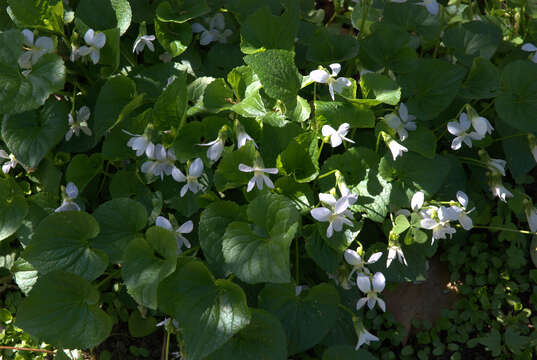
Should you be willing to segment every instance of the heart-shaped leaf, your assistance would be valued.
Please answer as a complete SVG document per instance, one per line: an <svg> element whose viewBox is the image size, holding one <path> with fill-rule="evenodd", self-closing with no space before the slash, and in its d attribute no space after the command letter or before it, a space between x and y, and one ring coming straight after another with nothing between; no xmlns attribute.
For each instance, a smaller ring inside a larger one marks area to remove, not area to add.
<svg viewBox="0 0 537 360"><path fill-rule="evenodd" d="M305 296L297 296L294 284L268 284L259 294L259 306L267 310L279 318L287 335L289 356L307 350L320 342L336 322L338 309L339 295L333 284L322 283L308 290Z"/></svg>
<svg viewBox="0 0 537 360"><path fill-rule="evenodd" d="M99 232L99 225L95 219L87 213L75 211L52 213L42 221L35 231L30 243L24 251L22 256L29 262L42 274L62 270L81 276L90 281L95 279L104 272L108 263L108 257L103 251L93 248L92 240Z"/></svg>
<svg viewBox="0 0 537 360"><path fill-rule="evenodd" d="M5 117L2 126L2 136L10 151L14 154L18 161L30 168L36 168L45 155L51 151L54 146L60 142L68 129L68 112L67 105L63 102L59 102L54 99L50 99L40 111L35 110Z"/></svg>
<svg viewBox="0 0 537 360"><path fill-rule="evenodd" d="M23 300L17 312L16 325L32 335L58 347L73 348L93 348L108 337L112 328L112 320L100 307L98 290L85 279L72 273L62 272L55 272L41 276L27 298Z"/></svg>
<svg viewBox="0 0 537 360"><path fill-rule="evenodd" d="M227 342L230 338L248 325L250 321L251 314L246 302L246 297L241 287L228 280L215 280L213 276L201 262L184 260L182 264L178 262L176 271L162 282L159 288L159 306L164 311L177 319L181 326L186 355L191 360L201 360Z"/></svg>
<svg viewBox="0 0 537 360"><path fill-rule="evenodd" d="M242 280L248 283L271 282L282 283L290 281L289 248L299 225L299 214L292 202L284 196L273 194L265 194L258 197L251 202L247 209L248 220L252 223L242 222L233 222L227 226L223 239L223 254L227 267Z"/></svg>

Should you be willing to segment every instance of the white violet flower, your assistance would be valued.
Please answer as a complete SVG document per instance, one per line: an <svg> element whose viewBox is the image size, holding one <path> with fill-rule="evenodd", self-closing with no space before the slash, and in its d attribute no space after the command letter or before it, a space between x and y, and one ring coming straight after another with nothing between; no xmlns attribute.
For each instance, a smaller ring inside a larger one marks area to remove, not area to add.
<svg viewBox="0 0 537 360"><path fill-rule="evenodd" d="M348 249L343 253L345 261L350 265L353 266L353 270L351 272L348 277L350 278L355 272L368 274L371 272L364 266L366 265L374 263L378 261L382 257L382 252L373 253L365 263L359 254L354 250Z"/></svg>
<svg viewBox="0 0 537 360"><path fill-rule="evenodd" d="M181 234L187 234L192 232L193 228L193 222L190 220L181 225L181 226L175 230L169 220L162 216L158 216L156 219L155 225L162 228L166 229L172 232L174 232L175 238L177 242L177 254L181 253L183 245L187 248L191 248L191 243Z"/></svg>
<svg viewBox="0 0 537 360"><path fill-rule="evenodd" d="M337 130L336 130L329 125L324 125L321 130L324 137L330 137L330 142L332 147L334 148L342 144L344 140L354 144L354 141L346 137L347 134L351 126L347 123L344 123L339 126Z"/></svg>
<svg viewBox="0 0 537 360"><path fill-rule="evenodd" d="M153 156L155 145L150 141L146 135L133 134L125 130L122 131L133 137L127 142L127 146L136 151L136 156L140 156L145 153L147 157Z"/></svg>
<svg viewBox="0 0 537 360"><path fill-rule="evenodd" d="M506 174L505 170L506 162L506 161L501 159L497 159L489 158L487 164L489 169L494 173L500 174L503 176L507 175Z"/></svg>
<svg viewBox="0 0 537 360"><path fill-rule="evenodd" d="M34 33L28 29L24 29L22 32L24 39L24 45L27 50L20 56L18 60L19 66L23 69L31 69L32 65L35 65L44 54L52 52L54 48L54 44L52 38L44 36L37 38L34 44Z"/></svg>
<svg viewBox="0 0 537 360"><path fill-rule="evenodd" d="M319 200L329 206L330 208L325 207L315 208L310 211L311 216L318 221L323 222L329 222L326 232L327 239L332 236L334 231L339 232L343 230L343 224L353 227L353 223L349 218L353 217L352 213L347 208L354 202L351 198L344 196L337 201L331 194L319 193Z"/></svg>
<svg viewBox="0 0 537 360"><path fill-rule="evenodd" d="M207 45L212 42L226 43L228 38L233 32L229 29L225 29L225 21L224 17L222 13L217 13L210 19L209 24L209 29L207 29L202 25L198 23L192 24L192 31L195 33L201 33L200 40L200 45Z"/></svg>
<svg viewBox="0 0 537 360"><path fill-rule="evenodd" d="M426 210L421 212L421 215L426 217L421 220L420 225L423 229L432 230L432 245L436 239L446 239L447 235L451 236L457 231L450 226L449 222L458 219L458 214L451 209L444 206L439 207L441 208L432 207Z"/></svg>
<svg viewBox="0 0 537 360"><path fill-rule="evenodd" d="M70 182L66 185L65 192L66 195L60 207L58 207L54 212L71 211L79 211L81 210L78 204L74 201L78 196L78 187L72 182Z"/></svg>
<svg viewBox="0 0 537 360"><path fill-rule="evenodd" d="M473 127L478 134L483 138L487 134L491 134L494 129L490 123L485 117L479 116L471 116L471 122Z"/></svg>
<svg viewBox="0 0 537 360"><path fill-rule="evenodd" d="M395 258L397 256L399 262L403 265L408 266L406 259L401 247L393 245L388 248L388 252L386 265L387 269L391 264L392 262Z"/></svg>
<svg viewBox="0 0 537 360"><path fill-rule="evenodd" d="M447 124L447 129L451 134L456 136L453 140L451 146L452 150L458 150L461 148L463 141L468 147L472 148L472 140L480 140L485 136L474 131L467 133L470 128L472 124L466 113L462 112L459 118L459 122L454 121Z"/></svg>
<svg viewBox="0 0 537 360"><path fill-rule="evenodd" d="M81 131L88 136L92 136L92 132L88 125L87 121L89 120L90 114L90 109L86 106L82 106L76 113L76 121L73 117L71 113L68 114L68 122L70 127L65 136L65 140L68 141L72 138L73 134L79 136Z"/></svg>
<svg viewBox="0 0 537 360"><path fill-rule="evenodd" d="M12 153L8 155L6 151L4 150L0 150L0 158L6 159L9 161L4 162L2 166L2 171L4 174L8 174L10 170L16 167L18 162L15 157Z"/></svg>
<svg viewBox="0 0 537 360"><path fill-rule="evenodd" d="M400 116L398 116L394 113L387 114L384 118L385 122L393 129L397 132L401 141L407 140L408 135L408 131L415 131L417 127L414 121L416 117L408 114L408 110L405 104L401 103L398 111Z"/></svg>
<svg viewBox="0 0 537 360"><path fill-rule="evenodd" d="M154 35L143 35L139 37L138 37L133 45L133 53L140 54L143 50L146 45L150 51L154 52L155 49L152 41L156 40Z"/></svg>
<svg viewBox="0 0 537 360"><path fill-rule="evenodd" d="M85 43L89 46L82 46L77 50L77 54L81 56L85 56L89 55L93 63L96 64L100 61L100 49L103 48L106 42L106 35L101 32L96 32L92 29L88 29L84 36Z"/></svg>
<svg viewBox="0 0 537 360"><path fill-rule="evenodd" d="M148 153L147 156L150 160L143 163L140 170L144 173L151 173L156 176L160 176L162 181L165 175L172 175L172 171L176 168L174 164L176 159L175 154L173 149L166 150L162 144L157 144L154 148L154 150Z"/></svg>
<svg viewBox="0 0 537 360"><path fill-rule="evenodd" d="M452 206L450 207L458 216L456 220L458 220L460 224L464 229L470 231L473 227L473 223L472 219L467 215L476 208L466 211L467 206L469 202L468 197L463 191L458 191L456 195L458 201L461 206Z"/></svg>
<svg viewBox="0 0 537 360"><path fill-rule="evenodd" d="M369 345L371 341L379 341L379 338L368 332L362 324L358 332L358 342L355 348L355 351L359 350L360 347L365 344L365 345Z"/></svg>
<svg viewBox="0 0 537 360"><path fill-rule="evenodd" d="M254 176L249 180L247 187L247 192L250 192L253 188L255 184L260 191L263 187L263 183L269 188L273 189L274 185L270 178L264 173L273 174L278 174L278 168L269 168L251 167L244 164L240 163L238 169L242 172L254 172Z"/></svg>
<svg viewBox="0 0 537 360"><path fill-rule="evenodd" d="M533 206L529 204L524 209L527 220L530 230L533 234L537 232L537 209Z"/></svg>
<svg viewBox="0 0 537 360"><path fill-rule="evenodd" d="M216 162L221 156L224 149L224 143L222 139L221 138L217 138L217 139L208 143L204 144L196 144L199 146L207 146L209 147L207 151L207 158L212 161Z"/></svg>
<svg viewBox="0 0 537 360"><path fill-rule="evenodd" d="M389 140L388 140L387 144L392 154L393 160L396 160L396 158L403 155L403 153L408 151L408 149L404 146L392 139L391 139Z"/></svg>
<svg viewBox="0 0 537 360"><path fill-rule="evenodd" d="M237 134L236 132L237 140L237 148L239 149L246 144L247 140L253 142L254 145L257 149L257 145L251 136L248 135L241 126L237 128Z"/></svg>
<svg viewBox="0 0 537 360"><path fill-rule="evenodd" d="M189 190L195 194L205 189L199 181L199 179L203 174L204 167L203 162L201 158L197 158L190 164L186 177L178 168L174 168L172 172L172 176L176 182L187 182L182 188L180 192L180 196L183 197Z"/></svg>
<svg viewBox="0 0 537 360"><path fill-rule="evenodd" d="M531 60L533 61L531 62L537 63L537 46L531 43L526 43L522 45L521 49L524 51L529 52L533 52Z"/></svg>
<svg viewBox="0 0 537 360"><path fill-rule="evenodd" d="M371 277L370 275L358 274L357 279L357 285L360 290L367 296L362 298L357 301L356 308L357 310L361 309L367 302L369 309L373 309L373 308L377 302L382 311L386 312L385 302L380 298L378 296L385 288L386 281L384 276L381 272L377 272Z"/></svg>
<svg viewBox="0 0 537 360"><path fill-rule="evenodd" d="M429 13L433 15L437 15L439 11L439 5L437 1L435 0L425 0L417 4L425 7Z"/></svg>
<svg viewBox="0 0 537 360"><path fill-rule="evenodd" d="M489 185L493 194L493 196L497 196L498 198L504 202L506 202L508 197L509 198L513 197L513 195L502 183L501 179L500 174L494 174L490 177L489 184Z"/></svg>
<svg viewBox="0 0 537 360"><path fill-rule="evenodd" d="M416 212L417 211L423 206L424 202L424 193L421 191L417 191L413 196L411 200L411 209Z"/></svg>
<svg viewBox="0 0 537 360"><path fill-rule="evenodd" d="M335 99L334 91L340 95L344 88L352 85L351 81L344 77L336 78L341 69L341 64L336 63L329 65L329 66L332 71L331 75L328 71L321 69L311 71L309 75L312 80L318 83L328 84L330 93L332 100L336 100Z"/></svg>

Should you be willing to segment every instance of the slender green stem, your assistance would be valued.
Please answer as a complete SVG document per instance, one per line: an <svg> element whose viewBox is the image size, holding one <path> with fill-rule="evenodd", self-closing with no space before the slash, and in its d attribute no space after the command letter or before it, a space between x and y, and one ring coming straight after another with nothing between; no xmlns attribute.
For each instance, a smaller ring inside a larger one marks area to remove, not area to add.
<svg viewBox="0 0 537 360"><path fill-rule="evenodd" d="M111 279L117 275L120 271L120 269L118 269L112 272L106 277L102 280L96 285L96 288L99 288L106 283Z"/></svg>
<svg viewBox="0 0 537 360"><path fill-rule="evenodd" d="M504 140L517 137L524 136L528 136L528 134L526 133L519 133L517 134L513 134L511 135L498 138L492 140L492 142L495 142Z"/></svg>
<svg viewBox="0 0 537 360"><path fill-rule="evenodd" d="M338 171L337 169L333 170L332 170L319 176L318 178L317 176L317 180L319 180L332 174Z"/></svg>
<svg viewBox="0 0 537 360"><path fill-rule="evenodd" d="M317 159L318 160L322 152L325 142L324 138L323 137L321 145L318 152Z"/></svg>
<svg viewBox="0 0 537 360"><path fill-rule="evenodd" d="M355 316L356 316L354 312L344 305L341 304L341 303L337 305L339 306L339 307L350 314L350 315L354 317Z"/></svg>
<svg viewBox="0 0 537 360"><path fill-rule="evenodd" d="M475 165L480 166L484 168L489 169L489 166L485 163L479 160L467 157L462 156L458 156L459 159L472 164Z"/></svg>
<svg viewBox="0 0 537 360"><path fill-rule="evenodd" d="M295 241L295 277L296 285L299 285L299 247L298 238L296 238Z"/></svg>
<svg viewBox="0 0 537 360"><path fill-rule="evenodd" d="M370 5L370 1L368 0L362 0L363 11L361 21L359 28L359 34L357 34L361 37L363 37L364 33L364 29L366 20L368 13Z"/></svg>
<svg viewBox="0 0 537 360"><path fill-rule="evenodd" d="M186 256L193 252L197 251L199 248L199 246L195 246L187 250L182 253L183 256Z"/></svg>
<svg viewBox="0 0 537 360"><path fill-rule="evenodd" d="M508 228L497 226L484 226L474 225L473 228L481 229L485 229L503 231L512 232L531 235L535 235L537 234L530 231L515 229Z"/></svg>
<svg viewBox="0 0 537 360"><path fill-rule="evenodd" d="M165 360L168 360L169 354L170 335L170 333L167 329L166 345L165 350Z"/></svg>

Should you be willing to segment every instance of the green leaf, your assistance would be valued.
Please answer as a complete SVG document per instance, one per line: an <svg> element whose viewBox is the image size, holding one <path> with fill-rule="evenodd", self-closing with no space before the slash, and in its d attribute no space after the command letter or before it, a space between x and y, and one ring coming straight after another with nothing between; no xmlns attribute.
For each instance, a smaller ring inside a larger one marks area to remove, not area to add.
<svg viewBox="0 0 537 360"><path fill-rule="evenodd" d="M224 79L203 78L199 78L188 86L191 86L201 79L207 83L200 87L201 92L195 95L199 95L195 100L194 106L190 107L187 112L187 116L192 116L198 113L203 112L217 113L221 111L229 109L232 105L231 100L233 96L233 91L229 88ZM189 94L190 96L190 89Z"/></svg>
<svg viewBox="0 0 537 360"><path fill-rule="evenodd" d="M359 41L360 49L358 56L365 68L375 71L385 67L394 69L409 61L415 62L417 56L414 50L408 46L411 40L409 34L397 26L389 24L383 24L376 27L374 32L369 36Z"/></svg>
<svg viewBox="0 0 537 360"><path fill-rule="evenodd" d="M268 50L263 52L245 56L244 60L253 70L259 78L267 95L274 99L278 99L284 102L288 110L292 110L296 105L296 97L301 85L301 77L294 63L294 53L286 50Z"/></svg>
<svg viewBox="0 0 537 360"><path fill-rule="evenodd" d="M113 28L118 28L121 36L126 32L130 25L132 17L131 7L128 0L81 0L78 4L76 11L76 16L86 24L90 28L97 30L107 30Z"/></svg>
<svg viewBox="0 0 537 360"><path fill-rule="evenodd" d="M315 33L308 42L308 46L306 54L306 58L311 62L325 64L345 61L355 57L358 53L358 49L359 45L357 40L351 35L342 35L330 32L329 30L323 27L321 27L316 29Z"/></svg>
<svg viewBox="0 0 537 360"><path fill-rule="evenodd" d="M468 99L481 99L492 98L498 95L499 89L500 76L499 71L495 65L489 60L478 57L473 59L472 67L466 79L461 86L460 95Z"/></svg>
<svg viewBox="0 0 537 360"><path fill-rule="evenodd" d="M333 284L321 283L308 290L306 295L296 296L295 287L293 284L267 284L259 294L259 306L267 310L279 318L287 335L289 356L309 349L320 342L336 322L338 309L339 295Z"/></svg>
<svg viewBox="0 0 537 360"><path fill-rule="evenodd" d="M502 121L512 127L522 131L537 132L537 64L526 61L518 60L508 64L503 70L501 77L501 88L500 93L496 99L496 110Z"/></svg>
<svg viewBox="0 0 537 360"><path fill-rule="evenodd" d="M59 33L63 33L63 24L64 12L62 0L8 0L9 7L7 12L14 17L17 23L25 27L36 28L46 30L50 30Z"/></svg>
<svg viewBox="0 0 537 360"><path fill-rule="evenodd" d="M117 263L121 261L126 247L133 240L141 235L139 232L145 227L148 215L146 209L137 201L126 198L116 198L100 205L93 214L100 226L101 231L93 243L95 247L104 251L109 256L111 263ZM122 182L123 186L125 186L125 182Z"/></svg>
<svg viewBox="0 0 537 360"><path fill-rule="evenodd" d="M65 176L67 182L74 182L81 193L88 183L97 175L101 173L103 166L103 159L101 154L97 153L92 155L89 157L84 154L75 155L70 162L67 168Z"/></svg>
<svg viewBox="0 0 537 360"><path fill-rule="evenodd" d="M296 137L291 141L286 149L278 156L277 161L278 168L281 172L282 175L292 175L297 182L309 182L315 179L319 173L319 165L317 160L319 156L318 139L315 133L310 131Z"/></svg>
<svg viewBox="0 0 537 360"><path fill-rule="evenodd" d="M42 159L62 140L68 128L67 122L68 112L67 105L63 102L59 102L52 98L40 111L35 110L5 117L2 123L2 137L9 149L19 161L28 167L33 169L37 168Z"/></svg>
<svg viewBox="0 0 537 360"><path fill-rule="evenodd" d="M411 33L416 33L423 41L427 47L430 47L437 43L439 37L443 26L442 22L438 16L431 15L424 6L417 7L412 3L390 3L392 2L384 4L382 21L391 24L396 25L402 28L402 32Z"/></svg>
<svg viewBox="0 0 537 360"><path fill-rule="evenodd" d="M421 59L416 61L414 69L408 73L401 75L398 79L400 84L402 84L404 97L409 98L407 104L409 113L414 115L420 120L429 120L434 118L449 106L457 94L466 73L465 69L460 66L451 64L449 62L438 59Z"/></svg>
<svg viewBox="0 0 537 360"><path fill-rule="evenodd" d="M330 360L334 359L343 360L376 360L377 358L367 351L363 349L355 350L352 346L344 345L337 345L326 349L323 354L322 360Z"/></svg>
<svg viewBox="0 0 537 360"><path fill-rule="evenodd" d="M128 293L140 304L151 309L157 309L157 290L160 282L174 271L176 267L177 251L177 244L174 235L171 231L156 226L148 229L145 238L137 237L130 242L124 252L122 271L122 276L126 284Z"/></svg>
<svg viewBox="0 0 537 360"><path fill-rule="evenodd" d="M185 352L189 360L201 360L219 348L242 329L249 325L251 315L246 301L246 297L241 287L228 280L216 280L204 265L198 261L185 261L183 265L178 264L175 272L163 281L159 288L160 307L167 313L177 319L181 326Z"/></svg>
<svg viewBox="0 0 537 360"><path fill-rule="evenodd" d="M479 342L480 343L485 346L487 350L491 351L493 356L499 356L501 352L501 336L498 330L496 329L492 329L489 333L482 337L478 338Z"/></svg>
<svg viewBox="0 0 537 360"><path fill-rule="evenodd" d="M130 335L138 338L147 336L151 334L157 330L157 322L155 318L147 315L143 318L139 310L134 310L130 315L128 321L128 327Z"/></svg>
<svg viewBox="0 0 537 360"><path fill-rule="evenodd" d="M11 270L14 275L15 282L21 291L26 295L30 292L32 288L38 279L38 271L34 269L31 264L21 257L19 257L15 262L14 266Z"/></svg>
<svg viewBox="0 0 537 360"><path fill-rule="evenodd" d="M287 2L289 6L283 14L279 16L273 16L268 6L260 8L249 16L245 20L241 27L241 50L246 54L251 54L268 49L273 49L294 50L295 38L298 29L299 11L297 2Z"/></svg>
<svg viewBox="0 0 537 360"><path fill-rule="evenodd" d="M235 359L248 360L287 360L287 346L286 335L280 322L276 317L264 310L258 309L251 309L251 319L250 323L236 334L218 350L210 355L207 360Z"/></svg>
<svg viewBox="0 0 537 360"><path fill-rule="evenodd" d="M106 133L116 122L123 109L131 100L135 95L136 90L134 81L123 76L117 76L111 78L104 84L99 93L95 106L94 127L93 129L95 138L98 139Z"/></svg>
<svg viewBox="0 0 537 360"><path fill-rule="evenodd" d="M508 326L504 335L505 343L511 351L515 354L520 354L528 345L528 341L529 337L527 336L520 335L514 326Z"/></svg>
<svg viewBox="0 0 537 360"><path fill-rule="evenodd" d="M524 137L514 136L515 135L520 135L521 132L509 126L503 121L496 121L494 126L503 139L501 142L502 146L509 169L514 178L527 174L532 169L535 167L535 161L530 153L528 143Z"/></svg>
<svg viewBox="0 0 537 360"><path fill-rule="evenodd" d="M339 251L328 245L327 243L316 229L316 225L309 225L304 227L305 248L307 253L319 267L328 273L334 273L343 258L343 252Z"/></svg>
<svg viewBox="0 0 537 360"><path fill-rule="evenodd" d="M393 228L393 232L398 235L402 234L405 231L410 227L410 223L405 215L400 215L396 217L395 221L395 225Z"/></svg>
<svg viewBox="0 0 537 360"><path fill-rule="evenodd" d="M44 54L32 68L31 72L25 77L21 72L18 65L18 60L23 52L23 36L19 30L9 30L0 33L0 77L2 80L0 84L0 113L7 114L19 113L35 109L44 104L51 94L64 88L66 72L63 60L57 54Z"/></svg>
<svg viewBox="0 0 537 360"><path fill-rule="evenodd" d="M163 22L155 18L155 33L158 41L166 51L175 57L185 52L192 40L193 34L191 25L187 23Z"/></svg>
<svg viewBox="0 0 537 360"><path fill-rule="evenodd" d="M434 158L436 154L437 139L434 133L423 125L423 126L419 125L415 131L410 131L408 137L402 145L406 147L410 150L418 153L421 155L430 159Z"/></svg>
<svg viewBox="0 0 537 360"><path fill-rule="evenodd" d="M463 24L459 23L448 28L444 33L442 39L446 47L454 51L456 58L465 65L470 66L473 60L476 56L486 59L491 59L502 40L502 30L496 25L489 22L475 20Z"/></svg>
<svg viewBox="0 0 537 360"><path fill-rule="evenodd" d="M432 196L439 190L450 173L453 170L450 161L445 157L437 154L434 159L428 159L423 157L418 154L410 152L393 162L391 155L387 154L381 161L391 165L395 171L395 176L408 193L413 193L419 190L423 190L427 196Z"/></svg>
<svg viewBox="0 0 537 360"><path fill-rule="evenodd" d="M252 142L248 142L238 150L224 154L223 158L222 158L214 175L214 182L217 190L221 192L230 189L236 188L247 184L253 175L252 173L247 173L239 171L238 167L240 163L242 163L248 166L252 166L256 158L256 150L254 145Z"/></svg>
<svg viewBox="0 0 537 360"><path fill-rule="evenodd" d="M380 160L377 154L369 148L363 147L353 147L348 149L342 154L333 155L326 160L325 161L322 168L322 172L325 173L332 170L339 170L342 174L346 183L349 187L357 185L361 181L367 176L368 169L372 169L377 168ZM320 180L324 182L324 188L327 190L333 186L333 179L328 178Z"/></svg>
<svg viewBox="0 0 537 360"><path fill-rule="evenodd" d="M24 193L13 180L8 178L9 179L0 179L0 240L4 240L16 232L21 225L28 212L28 206L24 197Z"/></svg>
<svg viewBox="0 0 537 360"><path fill-rule="evenodd" d="M16 326L56 347L75 348L83 349L95 347L109 336L112 328L112 320L100 307L98 290L85 279L74 274L63 272L55 272L40 277L29 296L23 300L18 309L16 321ZM50 331L51 327L55 331Z"/></svg>
<svg viewBox="0 0 537 360"><path fill-rule="evenodd" d="M184 23L188 20L203 16L210 11L210 9L205 0L171 0L161 2L157 8L156 13L157 19L164 22Z"/></svg>
<svg viewBox="0 0 537 360"><path fill-rule="evenodd" d="M92 239L96 237L99 232L99 224L91 215L79 211L56 212L46 217L38 226L30 243L25 249L22 256L41 274L62 270L81 276L90 281L103 274L108 264L108 256L101 250L94 248Z"/></svg>
<svg viewBox="0 0 537 360"><path fill-rule="evenodd" d="M229 201L218 201L209 205L201 214L199 222L199 239L201 248L210 268L219 275L225 275L225 263L222 248L223 237L227 226L231 223L241 219L241 210L236 203Z"/></svg>
<svg viewBox="0 0 537 360"><path fill-rule="evenodd" d="M166 88L157 99L154 106L153 116L155 128L162 131L171 129L172 128L179 128L187 109L187 99L186 76L185 72L180 74L182 75L177 76L173 82L169 85Z"/></svg>
<svg viewBox="0 0 537 360"><path fill-rule="evenodd" d="M393 185L385 180L375 169L368 169L366 177L361 181L357 185L352 191L360 195L357 202L351 207L365 214L363 216L377 222L383 222L389 211L391 203L390 199Z"/></svg>
<svg viewBox="0 0 537 360"><path fill-rule="evenodd" d="M360 78L360 85L365 99L374 99L374 101L368 101L372 105L383 103L391 105L395 105L399 103L401 96L401 89L395 81L384 75L373 73L367 73Z"/></svg>
<svg viewBox="0 0 537 360"><path fill-rule="evenodd" d="M316 101L315 104L316 115L321 122L321 124L330 124L335 130L343 123L348 123L351 128L373 128L375 125L375 114L367 106L360 104L349 102L327 101Z"/></svg>
<svg viewBox="0 0 537 360"><path fill-rule="evenodd" d="M292 202L283 196L269 193L257 197L248 205L247 212L249 223L243 222L233 222L227 226L223 239L222 248L226 267L234 273L243 281L247 283L272 282L279 283L290 281L289 247L299 227L299 214Z"/></svg>

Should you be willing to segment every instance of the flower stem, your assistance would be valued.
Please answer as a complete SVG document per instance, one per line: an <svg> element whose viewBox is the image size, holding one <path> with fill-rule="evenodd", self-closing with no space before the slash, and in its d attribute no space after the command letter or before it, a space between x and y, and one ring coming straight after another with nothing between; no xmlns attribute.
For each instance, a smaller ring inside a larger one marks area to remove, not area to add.
<svg viewBox="0 0 537 360"><path fill-rule="evenodd" d="M317 177L317 180L319 180L332 174L338 171L337 169L333 170L332 170Z"/></svg>
<svg viewBox="0 0 537 360"><path fill-rule="evenodd" d="M299 238L295 239L295 279L297 286L299 283L299 246L298 239Z"/></svg>
<svg viewBox="0 0 537 360"><path fill-rule="evenodd" d="M531 235L535 235L537 234L527 230L525 230L514 229L497 226L484 226L474 225L473 228L484 229L494 230L512 232Z"/></svg>
<svg viewBox="0 0 537 360"><path fill-rule="evenodd" d="M504 140L517 137L523 136L527 136L529 134L525 133L519 133L517 134L513 134L511 135L498 138L492 140L491 142L495 142Z"/></svg>
<svg viewBox="0 0 537 360"><path fill-rule="evenodd" d="M170 335L170 332L167 330L166 344L165 349L165 360L168 360L169 354Z"/></svg>
<svg viewBox="0 0 537 360"><path fill-rule="evenodd" d="M355 315L355 313L347 307L345 306L346 305L338 304L339 307L350 314L354 317Z"/></svg>

